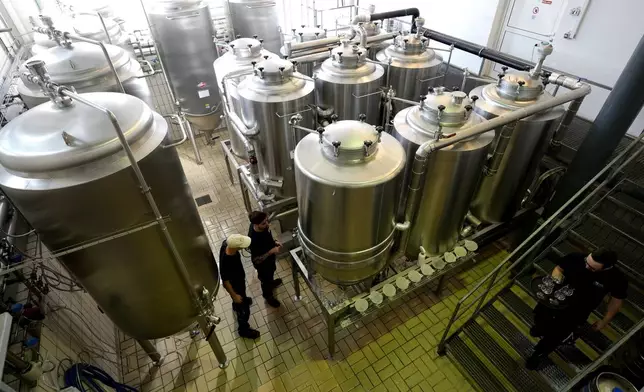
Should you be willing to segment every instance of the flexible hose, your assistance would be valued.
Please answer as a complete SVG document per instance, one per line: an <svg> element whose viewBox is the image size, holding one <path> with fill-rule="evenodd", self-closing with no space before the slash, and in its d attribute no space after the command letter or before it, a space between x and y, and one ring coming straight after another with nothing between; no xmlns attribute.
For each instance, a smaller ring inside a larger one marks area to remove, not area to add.
<svg viewBox="0 0 644 392"><path fill-rule="evenodd" d="M66 387L74 387L82 392L90 391L97 392L104 392L104 389L100 386L101 384L111 388L118 392L137 392L137 389L127 385L119 383L103 370L95 366L84 363L78 363L71 366L65 373L64 379Z"/></svg>

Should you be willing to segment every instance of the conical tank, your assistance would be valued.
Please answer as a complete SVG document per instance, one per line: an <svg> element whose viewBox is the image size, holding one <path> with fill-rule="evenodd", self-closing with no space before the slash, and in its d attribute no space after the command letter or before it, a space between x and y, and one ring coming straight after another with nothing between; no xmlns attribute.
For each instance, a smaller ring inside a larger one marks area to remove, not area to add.
<svg viewBox="0 0 644 392"><path fill-rule="evenodd" d="M459 233L478 183L493 137L490 132L463 141L431 153L426 164L426 174L418 209L414 212L406 255L414 260L423 249L428 254L437 255L453 249L459 239ZM417 149L424 143L453 135L484 120L482 117L473 112L473 104L462 91L445 92L443 87L431 88L422 106L415 106L404 109L397 114L393 121L394 126L392 134L402 145L406 152L407 160L404 173L397 189L401 192L399 197L398 218L402 219L411 182L413 165Z"/></svg>
<svg viewBox="0 0 644 392"><path fill-rule="evenodd" d="M0 187L39 235L45 246L53 253L71 251L57 257L123 333L138 339L153 339L172 335L191 325L197 316L188 291L174 266L173 259L132 169L108 117L95 109L77 102L62 108L49 101L29 110L6 125L0 134ZM196 289L207 288L214 298L218 288L218 270L176 150L163 147L168 127L166 121L136 97L117 93L88 93L81 95L88 100L111 111L118 121L158 205ZM92 245L76 249L81 244Z"/></svg>
<svg viewBox="0 0 644 392"><path fill-rule="evenodd" d="M20 68L23 73L27 70L24 64L37 60L42 60L47 64L50 77L53 82L75 88L78 93L93 92L119 92L119 86L100 47L89 43L79 42L74 42L67 46L56 46L43 51L27 60ZM106 44L105 46L122 83L126 93L137 97L146 102L149 106L153 106L151 93L145 80L138 78L142 73L140 64L130 56L128 52L118 46ZM38 86L29 81L26 77L22 76L17 85L18 92L28 108L32 108L49 100Z"/></svg>
<svg viewBox="0 0 644 392"><path fill-rule="evenodd" d="M386 265L394 237L397 185L405 164L405 152L398 141L378 127L354 120L346 120L329 124L320 134L308 134L297 146L294 155L299 213L298 236L306 257L312 261L315 269L323 278L335 283L345 285L357 283L375 275Z"/></svg>
<svg viewBox="0 0 644 392"><path fill-rule="evenodd" d="M527 189L535 177L538 167L556 127L565 113L562 105L520 120L513 129L496 129L494 145L499 144L499 140L506 139L503 144L506 145L502 158L492 156L487 164L471 207L472 214L482 221L489 223L498 223L511 219L520 207ZM513 72L500 75L499 82L478 87L470 92L470 98L478 97L474 110L488 120L499 116L553 98L547 93L539 75L531 76L530 72ZM500 162L492 162L493 158Z"/></svg>
<svg viewBox="0 0 644 392"><path fill-rule="evenodd" d="M218 84L220 95L226 99L228 106L228 110L233 112L241 117L241 104L237 89L240 79L238 78L225 78L233 72L251 71L256 64L264 60L275 57L276 55L264 49L262 44L259 40L251 38L239 38L229 43L228 48L229 50L217 59L213 65ZM232 127L228 123L229 135L231 143L231 148L234 154L244 159L247 159L247 152L242 141L236 132L232 131ZM223 84L225 81L226 84L225 89ZM226 118L227 122L231 120Z"/></svg>

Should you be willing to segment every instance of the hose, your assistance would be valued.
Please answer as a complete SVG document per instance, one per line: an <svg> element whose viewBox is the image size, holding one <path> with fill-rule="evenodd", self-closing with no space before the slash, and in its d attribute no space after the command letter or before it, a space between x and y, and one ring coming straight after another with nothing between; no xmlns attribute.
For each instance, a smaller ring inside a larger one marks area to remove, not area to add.
<svg viewBox="0 0 644 392"><path fill-rule="evenodd" d="M101 384L111 388L118 392L137 392L137 389L127 385L119 383L103 370L95 366L84 363L78 363L71 366L65 373L64 379L66 387L73 387L82 392L91 391L100 392L104 392L104 389L100 386Z"/></svg>

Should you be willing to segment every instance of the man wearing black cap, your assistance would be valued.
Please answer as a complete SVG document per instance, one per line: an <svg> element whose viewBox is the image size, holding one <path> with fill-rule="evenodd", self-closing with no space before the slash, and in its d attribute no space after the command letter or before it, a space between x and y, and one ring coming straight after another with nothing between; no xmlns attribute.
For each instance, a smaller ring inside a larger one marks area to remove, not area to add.
<svg viewBox="0 0 644 392"><path fill-rule="evenodd" d="M532 336L542 338L535 347L534 353L527 360L526 367L530 369L537 369L542 359L559 346L564 341L574 342L574 333L588 318L590 314L603 300L607 293L611 297L604 317L592 325L593 330L598 331L605 327L619 311L627 294L628 281L624 275L615 265L617 261L617 256L615 252L605 249L599 249L589 254L575 253L569 254L560 259L552 272L553 279L559 282L564 281L570 288L574 289L574 293L568 300L568 305L563 309L552 309L540 303L535 309L535 324L530 331Z"/></svg>
<svg viewBox="0 0 644 392"><path fill-rule="evenodd" d="M270 230L268 216L265 212L259 211L254 211L249 214L250 224L248 235L252 241L250 247L251 259L257 271L261 285L263 297L269 305L276 308L280 306L280 302L275 298L273 293L274 289L282 283L282 279L274 279L274 275L276 268L276 256L280 251L282 246L279 242L275 241Z"/></svg>
<svg viewBox="0 0 644 392"><path fill-rule="evenodd" d="M241 337L252 339L257 339L260 334L257 330L250 328L249 324L251 299L246 296L246 287L245 274L240 255L239 250L248 248L251 243L251 239L246 236L238 234L231 234L221 245L219 258L220 272L224 287L231 297L233 301L232 306L237 318L238 326L238 332Z"/></svg>

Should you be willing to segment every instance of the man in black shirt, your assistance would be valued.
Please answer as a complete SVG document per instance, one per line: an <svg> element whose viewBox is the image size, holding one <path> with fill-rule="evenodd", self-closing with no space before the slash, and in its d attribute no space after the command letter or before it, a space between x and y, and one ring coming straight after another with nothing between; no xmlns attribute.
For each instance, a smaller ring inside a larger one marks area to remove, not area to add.
<svg viewBox="0 0 644 392"><path fill-rule="evenodd" d="M543 337L537 344L531 357L527 360L526 365L530 370L538 368L540 361L564 341L573 339L574 333L587 320L589 315L603 300L608 293L611 297L604 317L592 325L593 330L598 331L605 327L619 311L627 294L628 281L624 275L615 265L617 261L617 253L604 249L600 249L587 255L579 253L568 254L559 260L552 273L553 279L559 282L565 280L565 284L574 289L574 294L567 300L569 305L562 309L552 309L540 303L535 309L535 323L530 332L533 337Z"/></svg>
<svg viewBox="0 0 644 392"><path fill-rule="evenodd" d="M238 332L241 337L252 339L257 339L260 335L258 331L251 328L249 324L251 299L246 296L246 289L245 272L241 260L239 250L247 248L252 243L249 237L238 234L232 234L221 245L219 258L220 272L224 287L231 297L233 301L232 306L237 318L238 326Z"/></svg>
<svg viewBox="0 0 644 392"><path fill-rule="evenodd" d="M276 256L280 251L282 245L274 239L269 228L269 221L268 216L265 212L259 211L254 211L248 215L251 221L248 234L251 239L250 251L251 253L251 259L257 271L259 280L261 281L262 293L268 304L273 307L280 307L280 302L274 297L273 290L282 283L282 279L274 279L274 273L276 269Z"/></svg>

